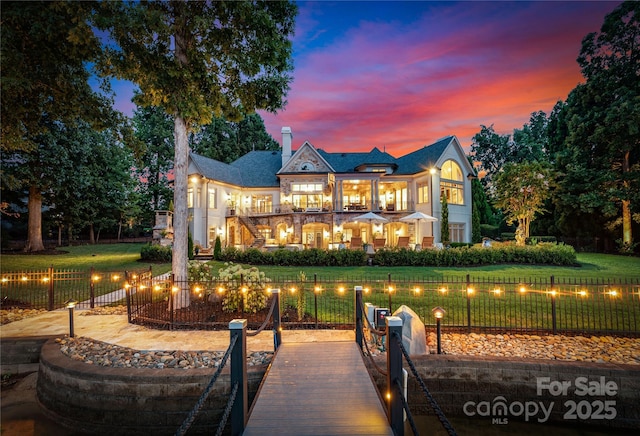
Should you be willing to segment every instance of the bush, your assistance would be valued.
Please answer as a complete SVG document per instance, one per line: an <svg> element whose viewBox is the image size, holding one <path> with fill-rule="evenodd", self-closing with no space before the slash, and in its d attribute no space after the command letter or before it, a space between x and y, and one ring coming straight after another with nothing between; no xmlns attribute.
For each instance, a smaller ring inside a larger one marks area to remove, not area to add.
<svg viewBox="0 0 640 436"><path fill-rule="evenodd" d="M162 262L164 263L172 261L172 248L168 246L163 246L156 244L146 244L141 249L141 260L148 261Z"/></svg>
<svg viewBox="0 0 640 436"><path fill-rule="evenodd" d="M500 231L499 226L495 226L487 224L482 224L480 225L481 233L482 237L487 237L493 239L498 239L500 236Z"/></svg>
<svg viewBox="0 0 640 436"><path fill-rule="evenodd" d="M231 312L242 308L243 311L248 312L255 313L265 308L268 297L266 291L266 284L271 281L266 277L264 272L260 272L257 267L244 268L240 265L229 263L225 263L225 268L222 268L218 271L219 279L226 284L226 292L222 302L224 310Z"/></svg>
<svg viewBox="0 0 640 436"><path fill-rule="evenodd" d="M217 236L215 240L213 256L214 260L220 260L222 255L221 240L219 236Z"/></svg>

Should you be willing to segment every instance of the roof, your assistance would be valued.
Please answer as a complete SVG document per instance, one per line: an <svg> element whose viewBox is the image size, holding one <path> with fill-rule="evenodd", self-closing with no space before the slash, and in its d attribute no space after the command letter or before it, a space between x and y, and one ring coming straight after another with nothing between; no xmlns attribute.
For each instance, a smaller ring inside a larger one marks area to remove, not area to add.
<svg viewBox="0 0 640 436"><path fill-rule="evenodd" d="M423 172L434 166L445 150L455 137L450 135L401 157L397 158L374 147L370 152L362 153L330 153L320 149L314 149L333 168L336 173L352 173L363 167L393 167L395 175L409 175ZM245 187L279 187L279 181L276 175L282 168L282 151L251 151L230 164L225 163L199 155L191 152L191 157L201 174L207 178Z"/></svg>
<svg viewBox="0 0 640 436"><path fill-rule="evenodd" d="M345 173L357 171L356 168L366 165L387 165L396 166L397 160L392 156L385 152L381 152L378 148L374 148L370 152L364 153L330 153L320 149L317 150L320 155L332 166L337 173Z"/></svg>
<svg viewBox="0 0 640 436"><path fill-rule="evenodd" d="M203 156L194 153L190 153L190 157L203 176L210 179L239 186L250 187L278 187L279 183L276 174L281 165L281 151L251 151L230 164L225 163Z"/></svg>

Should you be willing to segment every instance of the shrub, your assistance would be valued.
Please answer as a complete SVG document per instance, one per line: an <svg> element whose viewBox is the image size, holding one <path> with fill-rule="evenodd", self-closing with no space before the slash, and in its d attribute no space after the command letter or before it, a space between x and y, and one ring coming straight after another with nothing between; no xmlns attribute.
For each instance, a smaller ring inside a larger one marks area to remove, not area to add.
<svg viewBox="0 0 640 436"><path fill-rule="evenodd" d="M171 262L172 258L172 248L168 246L163 246L156 244L148 244L141 247L141 260L147 261L164 262Z"/></svg>
<svg viewBox="0 0 640 436"><path fill-rule="evenodd" d="M194 259L194 244L193 239L190 232L188 234L188 249L187 253L189 261Z"/></svg>
<svg viewBox="0 0 640 436"><path fill-rule="evenodd" d="M495 226L487 224L482 224L480 225L481 233L482 237L487 237L493 239L498 239L500 236L500 231L499 226Z"/></svg>
<svg viewBox="0 0 640 436"><path fill-rule="evenodd" d="M226 292L222 302L224 310L230 312L242 308L243 311L248 312L255 313L265 308L268 297L266 293L266 284L272 280L267 279L264 272L260 272L257 267L244 268L240 265L231 263L225 263L225 268L221 268L218 272L218 277L226 286Z"/></svg>
<svg viewBox="0 0 640 436"><path fill-rule="evenodd" d="M221 245L221 241L219 236L216 236L213 255L214 260L221 260L222 250Z"/></svg>

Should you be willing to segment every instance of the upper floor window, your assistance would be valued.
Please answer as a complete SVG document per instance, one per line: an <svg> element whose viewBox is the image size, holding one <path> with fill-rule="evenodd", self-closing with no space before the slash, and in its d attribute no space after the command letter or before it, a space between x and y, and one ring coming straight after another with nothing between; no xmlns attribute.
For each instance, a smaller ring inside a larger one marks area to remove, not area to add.
<svg viewBox="0 0 640 436"><path fill-rule="evenodd" d="M320 192L324 189L322 183L311 183L301 184L295 183L293 184L292 185L292 191L297 192Z"/></svg>
<svg viewBox="0 0 640 436"><path fill-rule="evenodd" d="M429 188L428 184L419 184L418 187L418 197L417 201L419 204L422 203L428 203L429 201Z"/></svg>
<svg viewBox="0 0 640 436"><path fill-rule="evenodd" d="M188 188L187 201L188 205L187 203L188 208L193 208L194 206L194 191L192 187Z"/></svg>
<svg viewBox="0 0 640 436"><path fill-rule="evenodd" d="M462 172L460 166L455 162L451 160L447 160L443 165L441 169L441 176L440 187L441 195L445 195L449 204L453 204L460 205L464 204L464 186Z"/></svg>
<svg viewBox="0 0 640 436"><path fill-rule="evenodd" d="M216 189L212 188L209 188L208 193L209 198L208 201L208 207L211 209L217 209L217 200Z"/></svg>

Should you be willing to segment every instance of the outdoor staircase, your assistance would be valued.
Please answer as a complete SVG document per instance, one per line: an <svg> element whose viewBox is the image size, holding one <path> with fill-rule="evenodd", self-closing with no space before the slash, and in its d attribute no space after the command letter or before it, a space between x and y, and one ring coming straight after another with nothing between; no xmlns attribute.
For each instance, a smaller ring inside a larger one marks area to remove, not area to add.
<svg viewBox="0 0 640 436"><path fill-rule="evenodd" d="M249 231L253 238L253 240L249 247L254 248L261 248L266 242L264 238L255 225L252 221L251 217L246 216L242 216L238 215L239 222Z"/></svg>

